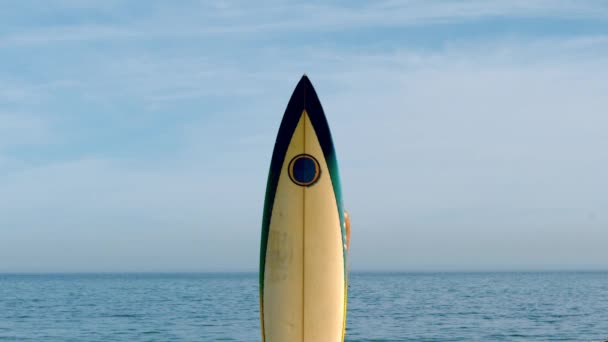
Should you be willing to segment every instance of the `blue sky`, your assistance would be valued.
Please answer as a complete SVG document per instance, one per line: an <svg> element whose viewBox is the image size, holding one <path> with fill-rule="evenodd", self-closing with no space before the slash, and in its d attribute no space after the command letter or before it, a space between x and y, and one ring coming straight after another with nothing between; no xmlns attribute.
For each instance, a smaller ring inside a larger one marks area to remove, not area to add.
<svg viewBox="0 0 608 342"><path fill-rule="evenodd" d="M318 92L331 125L341 168L345 202L353 220L351 263L353 270L608 269L608 198L608 4L603 1L395 1L274 2L222 1L143 2L54 0L46 2L22 1L4 5L0 18L0 272L75 271L191 271L256 270L266 175L279 122L294 86L303 73L308 73Z"/></svg>

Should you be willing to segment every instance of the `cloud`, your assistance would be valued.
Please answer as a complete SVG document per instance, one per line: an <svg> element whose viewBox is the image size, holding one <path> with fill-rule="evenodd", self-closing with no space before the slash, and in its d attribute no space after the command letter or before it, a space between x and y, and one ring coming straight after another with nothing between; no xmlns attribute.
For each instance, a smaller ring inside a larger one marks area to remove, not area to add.
<svg viewBox="0 0 608 342"><path fill-rule="evenodd" d="M42 45L51 45L66 42L86 42L104 40L114 40L136 38L142 35L125 29L103 26L80 25L75 27L44 28L44 29L27 32L16 33L11 35L7 35L0 40L0 46L19 46Z"/></svg>
<svg viewBox="0 0 608 342"><path fill-rule="evenodd" d="M46 121L38 117L26 114L0 113L0 150L22 145L26 145L46 143L51 138L49 125Z"/></svg>
<svg viewBox="0 0 608 342"><path fill-rule="evenodd" d="M96 10L105 15L107 11L119 17L118 13L140 13L125 20L110 21L105 23L82 23L66 26L59 25L30 30L10 32L0 37L0 46L23 46L104 41L146 41L229 36L236 39L240 35L262 38L261 34L278 36L300 32L341 32L345 30L389 27L428 26L440 24L453 24L491 18L525 18L584 19L608 17L608 10L601 1L572 1L568 0L554 1L510 1L506 2L466 1L457 2L440 0L432 2L424 1L379 1L357 5L309 3L293 3L275 2L252 5L242 1L227 2L211 6L203 2L194 3L179 10L172 7L153 5L136 9L115 5L100 5L96 2L74 5L69 1L57 11Z"/></svg>
<svg viewBox="0 0 608 342"><path fill-rule="evenodd" d="M202 161L165 160L162 164L144 165L139 161L94 159L88 158L39 166L5 176L0 183L0 225L3 237L0 243L0 271L41 270L69 271L114 270L138 271L180 270L187 271L229 269L243 270L243 261L253 259L257 253L257 245L250 242L258 239L258 212L262 209L257 195L263 191L261 183L253 189L246 184L254 178L265 178L261 172L244 177L229 168ZM233 245L240 251L235 255L229 256L218 266L213 266L212 260L225 252L227 245ZM253 270L253 265L246 265L246 269Z"/></svg>
<svg viewBox="0 0 608 342"><path fill-rule="evenodd" d="M332 125L340 159L347 207L355 219L353 259L358 268L420 269L455 263L465 268L491 268L508 262L515 267L544 267L554 262L599 265L595 253L604 237L598 226L607 222L602 210L607 204L601 195L608 190L603 174L608 164L608 156L597 147L605 145L606 71L606 63L601 54L604 39L583 37L579 40L512 42L493 42L486 45L453 45L437 51L406 49L390 53L362 55L333 50L289 50L278 59L318 65L312 77ZM39 236L80 255L88 255L97 269L115 269L135 243L138 256L120 269L189 269L211 269L213 259L221 255L228 269L255 269L260 210L267 163L277 125L295 79L289 63L273 65L277 79L244 78L236 87L257 87L277 98L270 102L250 100L247 92L241 94L250 106L237 107L226 117L205 118L185 124L179 135L182 144L179 153L151 161L89 158L52 164L4 179L3 226L30 227L10 234L8 241L24 241L27 234ZM189 88L196 92L196 75L174 72L190 60L183 59L162 69L154 61L129 68L120 89L104 89L99 93L130 92L137 85L145 86L130 94L153 98L161 90L176 94ZM68 262L70 254L48 249L48 268L89 269L90 263ZM236 92L229 82L236 73L216 85L212 92ZM573 227L587 236L569 245ZM572 251L551 254L550 245ZM229 246L240 251L236 257L220 246ZM452 245L437 240L437 236L450 237L441 241L462 241ZM91 252L77 246L77 241L91 246ZM477 259L482 254L495 255L484 262ZM527 259L512 256L508 250L516 250ZM299 55L314 56L306 61L294 59ZM117 257L104 257L110 249ZM144 258L159 262L152 267ZM385 253L373 252L380 245ZM377 236L394 236L388 241ZM36 217L26 214L36 209Z"/></svg>
<svg viewBox="0 0 608 342"><path fill-rule="evenodd" d="M606 239L605 225L608 155L600 147L605 145L608 38L600 33L532 35L525 32L477 37L457 35L429 46L415 42L382 44L357 39L359 32L375 28L440 25L485 19L550 18L593 20L607 15L600 2L547 1L480 2L379 2L347 5L267 3L224 2L217 8L204 3L187 11L156 3L130 21L132 8L64 2L60 11L100 11L117 14L111 18L8 31L0 39L0 45L22 62L0 74L0 168L4 174L0 181L0 270L165 270L256 269L260 216L269 159L279 121L292 89L302 72L308 72L326 109L339 155L346 203L353 218L353 263L355 269L382 267L396 269L432 268L453 263L470 269L506 265L533 267L551 264L604 266L598 253ZM311 31L319 36L301 38ZM32 151L46 158L31 158Z"/></svg>

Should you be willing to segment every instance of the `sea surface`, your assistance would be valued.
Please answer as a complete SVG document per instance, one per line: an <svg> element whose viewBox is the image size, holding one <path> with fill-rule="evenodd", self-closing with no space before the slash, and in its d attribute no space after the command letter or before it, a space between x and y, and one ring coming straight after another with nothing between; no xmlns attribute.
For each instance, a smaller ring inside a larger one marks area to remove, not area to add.
<svg viewBox="0 0 608 342"><path fill-rule="evenodd" d="M351 273L346 341L599 341L608 337L608 273L536 273ZM0 341L260 341L258 293L258 276L253 273L223 274L48 274L30 275L0 274Z"/></svg>

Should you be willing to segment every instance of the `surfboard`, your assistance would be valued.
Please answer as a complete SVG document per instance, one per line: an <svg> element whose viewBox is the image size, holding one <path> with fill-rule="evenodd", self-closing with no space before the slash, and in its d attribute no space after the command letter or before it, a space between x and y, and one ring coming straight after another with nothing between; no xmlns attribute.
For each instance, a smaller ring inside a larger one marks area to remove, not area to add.
<svg viewBox="0 0 608 342"><path fill-rule="evenodd" d="M262 340L266 342L331 342L344 341L346 318L348 271L346 221L343 205L337 159L328 123L317 95L308 77L304 75L295 88L281 122L274 148L268 177L263 216L260 258L260 305Z"/></svg>

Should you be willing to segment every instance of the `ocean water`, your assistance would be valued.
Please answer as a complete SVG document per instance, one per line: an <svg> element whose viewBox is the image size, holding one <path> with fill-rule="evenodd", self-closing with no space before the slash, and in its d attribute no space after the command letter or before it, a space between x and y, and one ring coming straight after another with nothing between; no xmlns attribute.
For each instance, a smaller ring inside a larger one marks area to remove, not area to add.
<svg viewBox="0 0 608 342"><path fill-rule="evenodd" d="M598 341L608 337L608 273L351 273L346 341ZM0 341L260 341L257 273L237 274L66 274L18 275L0 274Z"/></svg>

